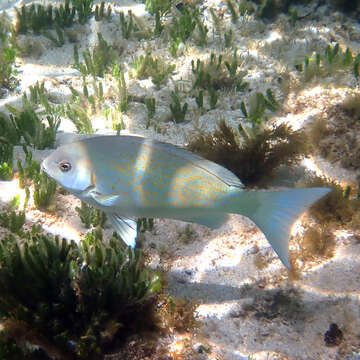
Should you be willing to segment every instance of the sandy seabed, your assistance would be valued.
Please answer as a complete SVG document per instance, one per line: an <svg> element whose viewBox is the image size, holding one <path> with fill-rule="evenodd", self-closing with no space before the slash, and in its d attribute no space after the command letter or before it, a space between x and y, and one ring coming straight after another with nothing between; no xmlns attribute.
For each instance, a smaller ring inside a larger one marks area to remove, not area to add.
<svg viewBox="0 0 360 360"><path fill-rule="evenodd" d="M177 221L158 219L152 232L146 232L143 246L149 257L151 266L160 266L168 270L170 292L175 295L191 297L197 302L196 315L201 324L198 336L200 342L210 346L211 352L200 357L210 359L287 359L291 360L360 359L360 244L355 234L345 228L336 231L336 251L331 259L306 263L298 280L290 280L288 273L262 234L249 219L233 214L229 221L219 229L212 231L201 225L192 224L186 229L187 224ZM125 73L129 93L133 98L128 113L122 117L126 127L121 134L134 134L149 137L183 146L196 128L212 131L221 118L225 118L228 124L235 127L241 119L240 102L248 100L251 93L272 88L283 109L274 117L273 122L288 122L295 128L301 128L341 103L347 95L358 91L358 83L350 71L328 77L303 86L289 85L288 92L279 84L278 77L287 75L293 82L299 81L294 70L294 62L315 51L322 51L330 41L337 42L344 48L350 45L354 54L359 53L360 25L356 21L322 5L316 13L290 27L287 17L281 14L275 22L267 24L251 16L243 16L233 25L225 1L207 0L200 4L202 17L209 29L207 46L200 48L190 41L178 58L172 58L168 50L168 43L157 38L148 40L122 39L117 18L110 22L96 22L92 18L88 24L77 27L79 52L96 44L96 32L101 32L107 42L125 48L120 57ZM215 30L209 12L210 7L223 16L222 23L223 32L232 27L236 46L247 71L245 79L250 85L246 93L220 92L217 108L202 115L196 112L196 104L193 98L184 98L190 104L185 124L170 122L170 92L177 82L184 89L191 89L191 60L207 58L211 52L224 52L223 40ZM0 111L6 111L5 104L21 105L21 93L39 81L44 81L46 89L60 102L70 101L69 84L81 90L81 75L73 67L73 45L68 42L58 49L46 37L26 35L43 50L37 56L18 58L16 62L20 78L19 93L13 92L0 100ZM26 213L28 225L39 223L48 231L79 241L85 231L74 209L80 203L74 196L57 194L55 213L40 212L30 203ZM150 80L130 79L129 72L134 57L144 54L148 48L177 67L171 79L157 91ZM343 168L341 161L329 162L319 157L305 158L301 166L325 174L342 183L353 183L358 180L359 170ZM116 12L131 10L147 26L153 26L153 18L146 13L143 4L127 1L111 2ZM155 131L153 125L146 129L146 109L142 100L150 95L157 100L156 118L162 131ZM336 323L345 335L342 343L335 347L325 347L324 334L332 323ZM81 135L74 135L76 129L69 120L63 118L56 145L64 144ZM0 200L4 204L21 191L15 178L12 182L0 182ZM98 134L111 134L115 132L108 128L103 115L99 114L92 122ZM23 2L0 0L0 10L6 10L14 19L14 6L20 6ZM287 294L290 300L290 307L277 304L280 295ZM36 150L33 158L41 160L52 150ZM24 158L21 149L16 149L15 158ZM306 13L312 9L298 6L299 13ZM263 267L256 266L256 258L263 258ZM327 120L331 122L336 115L333 111ZM105 89L105 95L111 93L110 89ZM171 22L171 13L166 21ZM349 155L344 151L343 158Z"/></svg>

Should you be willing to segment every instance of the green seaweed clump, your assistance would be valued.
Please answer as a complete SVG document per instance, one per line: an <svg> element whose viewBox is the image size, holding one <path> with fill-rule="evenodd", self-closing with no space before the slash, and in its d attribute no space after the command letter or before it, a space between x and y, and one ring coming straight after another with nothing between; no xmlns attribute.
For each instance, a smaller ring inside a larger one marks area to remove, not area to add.
<svg viewBox="0 0 360 360"><path fill-rule="evenodd" d="M94 78L98 77L96 76L102 77L105 75L106 71L110 69L114 62L115 57L115 53L113 47L106 42L101 33L97 33L98 38L98 42L91 52L90 52L89 48L82 52L84 63L80 62L79 57L78 49L77 45L74 45L74 63L73 67L77 69L82 73L83 77L90 75Z"/></svg>
<svg viewBox="0 0 360 360"><path fill-rule="evenodd" d="M151 52L147 51L145 55L146 56L142 55L133 61L133 67L132 76L138 79L143 79L149 77L151 77L153 83L159 88L161 84L167 81L168 77L175 69L175 65L167 65L161 58L153 57L151 56Z"/></svg>
<svg viewBox="0 0 360 360"><path fill-rule="evenodd" d="M200 88L206 90L212 89L216 90L234 88L239 91L244 90L248 84L242 81L247 72L243 71L239 71L241 64L237 55L236 48L231 55L225 54L221 54L217 56L213 53L211 54L209 59L205 61L200 61L198 58L195 63L193 59L191 63L192 67L192 72L194 75L193 88Z"/></svg>
<svg viewBox="0 0 360 360"><path fill-rule="evenodd" d="M48 147L52 148L55 142L57 130L60 125L60 119L51 115L46 116L47 126L43 122L34 109L31 103L24 97L23 100L23 108L18 108L14 106L6 105L6 108L11 112L10 119L17 134L18 139L23 138L26 145L34 147L41 150Z"/></svg>
<svg viewBox="0 0 360 360"><path fill-rule="evenodd" d="M104 359L104 354L119 346L130 336L145 328L149 323L143 319L148 319L153 309L155 296L161 286L159 275L144 268L140 251L128 248L123 250L114 237L107 245L97 240L90 244L84 239L80 245L48 235L40 234L30 234L28 238L19 241L13 236L6 236L0 243L0 318L8 339L21 344L26 343L40 347L50 358L69 360L85 359L92 360Z"/></svg>
<svg viewBox="0 0 360 360"><path fill-rule="evenodd" d="M47 176L47 174L41 171L36 177L34 183L34 203L37 209L44 210L49 209L52 201L55 195L57 187L56 181Z"/></svg>
<svg viewBox="0 0 360 360"><path fill-rule="evenodd" d="M5 211L0 213L0 226L1 226L8 229L9 230L13 233L18 234L22 234L23 232L23 226L25 223L25 213L21 211L22 212L17 212L13 210L11 211Z"/></svg>
<svg viewBox="0 0 360 360"><path fill-rule="evenodd" d="M185 121L185 116L188 109L188 104L185 102L182 107L181 104L179 92L177 86L174 91L171 92L171 95L172 103L170 103L170 108L172 116L176 124L177 123L181 123Z"/></svg>
<svg viewBox="0 0 360 360"><path fill-rule="evenodd" d="M85 228L89 229L91 226L95 227L99 226L103 228L105 226L106 220L106 214L102 211L98 209L96 209L89 205L84 202L81 202L81 207L76 207L75 209L79 216Z"/></svg>
<svg viewBox="0 0 360 360"><path fill-rule="evenodd" d="M1 88L13 89L17 84L16 77L17 71L14 67L15 60L17 53L16 48L11 45L9 39L9 35L11 28L10 22L4 11L0 18L0 98L2 98L3 93L1 90Z"/></svg>
<svg viewBox="0 0 360 360"><path fill-rule="evenodd" d="M260 130L253 134L237 133L222 120L213 134L199 132L191 138L188 145L188 149L198 153L206 158L222 165L230 170L239 177L245 185L250 186L265 184L271 177L276 169L281 165L291 166L297 164L307 150L305 137L303 131L293 131L288 125L284 124L267 129Z"/></svg>

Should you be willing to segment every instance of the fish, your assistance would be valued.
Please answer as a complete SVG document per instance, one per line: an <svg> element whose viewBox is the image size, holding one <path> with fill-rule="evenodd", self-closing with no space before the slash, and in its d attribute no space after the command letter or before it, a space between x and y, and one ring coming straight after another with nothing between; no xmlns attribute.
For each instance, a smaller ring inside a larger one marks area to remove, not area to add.
<svg viewBox="0 0 360 360"><path fill-rule="evenodd" d="M290 269L288 245L292 223L310 206L329 192L330 188L294 188L272 191L246 189L239 178L226 168L178 146L163 142L137 136L120 135L116 136L109 135L92 137L61 146L44 159L41 165L43 171L68 191L83 201L105 212L107 217L126 245L132 247L136 246L137 227L135 219L139 217L154 218L167 218L202 224L213 229L218 228L227 221L229 214L241 214L251 219L263 233L285 266Z"/></svg>

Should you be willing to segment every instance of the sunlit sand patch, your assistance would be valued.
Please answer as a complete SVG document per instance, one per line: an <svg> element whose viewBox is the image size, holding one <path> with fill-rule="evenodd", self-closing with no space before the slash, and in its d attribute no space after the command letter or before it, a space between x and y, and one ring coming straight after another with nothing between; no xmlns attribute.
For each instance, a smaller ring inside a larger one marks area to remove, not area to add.
<svg viewBox="0 0 360 360"><path fill-rule="evenodd" d="M19 186L19 182L17 178L16 178L11 181L0 181L0 202L9 203L14 197L18 195L20 198L19 207L21 208L24 206L25 196L26 198L25 189L21 189Z"/></svg>
<svg viewBox="0 0 360 360"><path fill-rule="evenodd" d="M57 235L64 238L73 240L78 243L83 238L82 233L81 233L70 225L68 224L64 224L60 226L54 225L50 226L44 225L42 227L45 231L50 233L54 235Z"/></svg>

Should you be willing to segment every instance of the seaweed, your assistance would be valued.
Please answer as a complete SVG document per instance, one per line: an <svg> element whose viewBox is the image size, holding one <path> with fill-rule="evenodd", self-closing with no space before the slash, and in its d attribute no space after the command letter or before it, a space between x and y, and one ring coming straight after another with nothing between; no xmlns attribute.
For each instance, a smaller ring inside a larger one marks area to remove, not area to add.
<svg viewBox="0 0 360 360"><path fill-rule="evenodd" d="M182 107L181 105L179 91L177 87L175 87L175 90L171 92L171 95L172 103L170 103L170 108L172 116L176 124L177 123L181 123L185 121L185 116L188 108L188 104L185 102Z"/></svg>
<svg viewBox="0 0 360 360"><path fill-rule="evenodd" d="M9 35L11 28L9 21L4 12L0 19L0 91L2 87L3 88L12 89L16 87L17 83L16 77L17 71L14 66L15 60L17 53L16 48L10 44ZM0 92L0 99L2 96L2 92Z"/></svg>
<svg viewBox="0 0 360 360"><path fill-rule="evenodd" d="M14 146L12 141L8 136L8 131L6 128L6 122L1 123L2 117L0 112L0 132L2 129L2 136L0 136L0 180L9 180L12 178L13 170L13 150ZM7 119L7 117L4 118Z"/></svg>
<svg viewBox="0 0 360 360"><path fill-rule="evenodd" d="M252 134L241 132L237 133L222 120L213 134L200 132L190 138L187 146L189 150L196 152L206 158L222 165L236 174L246 186L264 185L270 180L275 171L280 165L291 166L297 164L308 150L306 143L304 131L293 131L290 126L283 124L266 129L260 130Z"/></svg>
<svg viewBox="0 0 360 360"><path fill-rule="evenodd" d="M112 8L110 4L108 5L106 13L105 10L105 1L101 1L100 7L99 5L96 5L95 10L94 17L95 15L95 21L99 21L103 19L105 19L108 21L110 21L111 17Z"/></svg>
<svg viewBox="0 0 360 360"><path fill-rule="evenodd" d="M360 54L354 56L350 48L348 46L345 51L341 49L338 43L333 44L335 45L328 44L323 52L315 52L310 56L305 56L303 63L298 61L295 65L296 70L303 73L303 78L304 82L308 82L315 77L320 76L327 76L332 75L337 72L343 71L353 65L353 72L355 77L358 77L359 68Z"/></svg>
<svg viewBox="0 0 360 360"><path fill-rule="evenodd" d="M52 148L55 142L57 130L60 124L60 119L52 114L46 116L47 126L46 126L36 113L32 104L27 99L25 95L23 98L23 108L18 108L14 106L6 105L6 108L11 112L10 116L10 120L17 135L18 139L23 138L26 145L35 147L37 149L44 149L48 147Z"/></svg>
<svg viewBox="0 0 360 360"><path fill-rule="evenodd" d="M82 240L80 245L50 235L30 233L28 237L23 239L22 244L13 236L7 236L0 243L0 283L2 290L0 297L0 314L3 326L9 339L38 346L51 358L72 359L102 359L104 352L146 326L157 326L149 319L154 311L155 296L161 287L161 280L158 274L145 268L141 255L140 250L124 249L119 245L119 240L114 238L106 245L96 238L91 241Z"/></svg>
<svg viewBox="0 0 360 360"><path fill-rule="evenodd" d="M147 119L146 128L148 129L150 125L151 121L153 118L155 114L155 98L146 98L145 100L145 104L147 111Z"/></svg>
<svg viewBox="0 0 360 360"><path fill-rule="evenodd" d="M85 24L93 13L92 9L94 2L94 0L72 0L73 5L76 9L77 14L79 23L81 24Z"/></svg>
<svg viewBox="0 0 360 360"><path fill-rule="evenodd" d="M53 43L56 47L60 47L64 45L65 44L64 33L59 26L60 25L55 24L55 30L57 37L53 36L51 32L47 31L44 31L43 34L46 37L53 42Z"/></svg>
<svg viewBox="0 0 360 360"><path fill-rule="evenodd" d="M131 10L128 10L128 21L125 17L124 13L122 12L120 12L120 23L123 37L126 39L129 39L132 33L133 33L139 30L137 26L134 21L134 17Z"/></svg>
<svg viewBox="0 0 360 360"><path fill-rule="evenodd" d="M47 176L45 172L41 172L35 177L34 184L34 203L37 209L44 210L49 209L51 203L53 199L56 192L57 185L56 181Z"/></svg>
<svg viewBox="0 0 360 360"><path fill-rule="evenodd" d="M151 77L152 81L156 86L159 90L161 84L165 83L167 81L168 77L175 69L175 64L168 65L160 58L151 56L151 52L147 51L146 54L134 59L133 64L133 69L131 73L133 77L140 79Z"/></svg>
<svg viewBox="0 0 360 360"><path fill-rule="evenodd" d="M308 187L327 187L332 189L332 191L309 208L309 215L313 217L319 224L339 224L344 225L350 223L355 215L360 209L360 201L355 197L346 196L347 191L343 189L341 185L336 182L325 177L321 177L311 173L307 175L304 181L301 182L297 185Z"/></svg>
<svg viewBox="0 0 360 360"><path fill-rule="evenodd" d="M12 165L10 165L6 162L2 162L4 163L0 163L0 180L4 180L6 181L11 180L12 176L13 176L13 172Z"/></svg>
<svg viewBox="0 0 360 360"><path fill-rule="evenodd" d="M11 212L5 211L0 213L0 226L9 229L12 233L17 234L22 234L23 232L23 226L25 223L25 214L23 211L17 212L15 210L9 211Z"/></svg>
<svg viewBox="0 0 360 360"><path fill-rule="evenodd" d="M120 71L120 68L114 66L113 75L115 78L117 86L117 92L119 105L118 106L118 110L121 112L127 112L129 105L130 97L128 94L125 78L124 73L123 71Z"/></svg>
<svg viewBox="0 0 360 360"><path fill-rule="evenodd" d="M230 48L232 47L233 37L233 33L232 29L229 29L228 31L224 33L224 37L225 45L226 48Z"/></svg>
<svg viewBox="0 0 360 360"><path fill-rule="evenodd" d="M192 71L194 75L193 88L201 88L205 90L213 89L216 90L227 88L233 88L239 91L241 91L245 89L248 83L242 82L243 78L246 74L244 71L238 71L240 65L236 50L235 48L231 56L227 54L221 54L217 56L213 53L210 56L209 60L204 62L198 59L195 63L194 59L191 61Z"/></svg>
<svg viewBox="0 0 360 360"><path fill-rule="evenodd" d="M106 221L106 214L102 211L98 209L96 209L82 201L81 203L81 207L75 207L75 209L78 214L80 218L82 223L84 224L85 228L89 229L91 226L96 227L101 226L99 227L104 228Z"/></svg>
<svg viewBox="0 0 360 360"><path fill-rule="evenodd" d="M38 161L32 160L32 152L27 150L26 154L25 163L23 167L21 160L18 159L17 164L19 176L19 185L22 189L29 186L32 182L36 180L36 178L40 172L40 164Z"/></svg>
<svg viewBox="0 0 360 360"><path fill-rule="evenodd" d="M280 104L276 100L273 94L271 89L266 89L266 95L258 92L252 95L249 102L250 110L247 109L244 102L241 102L240 108L243 114L247 121L251 124L252 128L256 130L260 125L260 127L268 121L268 117L266 113L266 109L272 112L275 112L280 109ZM241 130L244 131L243 128L242 126Z"/></svg>
<svg viewBox="0 0 360 360"><path fill-rule="evenodd" d="M83 77L90 75L92 75L94 79L96 76L103 77L108 70L114 65L115 55L114 49L104 39L101 33L97 33L98 41L97 45L93 49L91 53L89 49L84 50L82 54L83 55L84 63L81 63L79 59L78 49L77 45L74 45L74 62L73 67L77 69L82 73Z"/></svg>
<svg viewBox="0 0 360 360"><path fill-rule="evenodd" d="M171 1L169 0L146 0L145 4L145 8L151 15L155 16L155 23L154 34L157 35L161 34L162 31L164 27L161 21L164 15L166 15L170 9L171 5Z"/></svg>
<svg viewBox="0 0 360 360"><path fill-rule="evenodd" d="M200 16L197 12L194 16L194 17L196 24L197 34L198 34L195 40L199 46L203 47L205 46L207 42L207 38L208 28L203 22L200 18Z"/></svg>
<svg viewBox="0 0 360 360"><path fill-rule="evenodd" d="M170 41L170 47L169 49L171 54L175 57L177 54L178 47L180 43L184 43L192 36L194 31L197 24L196 18L198 17L199 13L199 9L195 9L192 11L188 6L182 6L180 16L172 18L172 24L169 29Z"/></svg>
<svg viewBox="0 0 360 360"><path fill-rule="evenodd" d="M60 5L59 7L54 9L54 20L57 25L61 28L68 27L72 26L74 24L76 11L75 7L70 7L70 2L69 0L65 0L65 3Z"/></svg>

